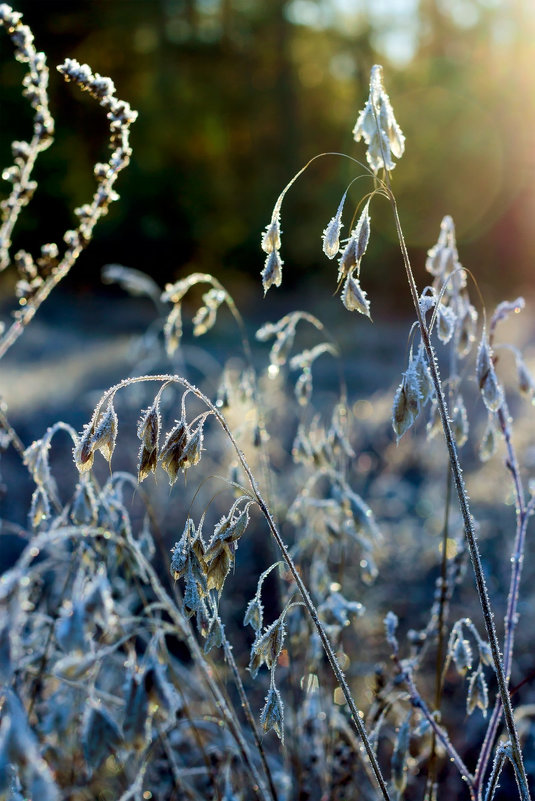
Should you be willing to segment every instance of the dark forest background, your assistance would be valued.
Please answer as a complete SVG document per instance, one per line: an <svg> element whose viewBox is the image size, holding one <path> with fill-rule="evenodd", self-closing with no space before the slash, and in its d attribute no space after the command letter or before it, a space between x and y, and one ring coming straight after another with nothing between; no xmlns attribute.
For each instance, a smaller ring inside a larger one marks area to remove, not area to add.
<svg viewBox="0 0 535 801"><path fill-rule="evenodd" d="M51 106L56 119L56 142L37 162L38 192L19 222L15 244L36 250L43 241L57 240L72 223L72 209L89 198L94 190L91 164L105 156L106 124L96 104L65 83L54 68L68 55L113 78L119 94L141 113L132 133L134 159L117 184L122 201L114 204L68 281L77 288L97 285L102 265L116 261L151 273L160 285L194 269L211 272L232 286L251 286L261 296L258 274L263 261L258 242L278 193L293 174L316 152L339 150L364 159L364 146L353 143L351 129L366 97L370 65L384 64L387 89L407 141L406 155L394 172L394 182L406 235L422 281L425 252L436 240L442 215L450 213L456 222L462 263L474 271L487 297L530 290L535 256L535 4L530 0L360 0L15 0L51 66ZM332 287L334 267L321 254L321 234L354 172L349 161L329 157L312 166L285 201L283 220L286 289ZM374 229L366 285L369 294L383 293L387 305L396 308L403 277L390 214L378 201L372 211ZM19 91L24 68L13 60L8 37L0 38L0 165L10 165L9 142L27 136L31 118ZM361 181L352 187L355 201L361 196Z"/></svg>

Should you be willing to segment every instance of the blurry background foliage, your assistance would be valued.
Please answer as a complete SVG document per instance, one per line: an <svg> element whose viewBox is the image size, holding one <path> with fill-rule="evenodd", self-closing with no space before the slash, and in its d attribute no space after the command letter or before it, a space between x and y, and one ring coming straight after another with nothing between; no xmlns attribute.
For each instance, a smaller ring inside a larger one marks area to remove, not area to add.
<svg viewBox="0 0 535 801"><path fill-rule="evenodd" d="M494 294L529 292L535 255L535 2L527 0L109 0L13 0L35 33L37 48L46 51L51 69L50 93L57 131L55 145L40 156L35 174L40 189L19 223L15 244L35 251L42 242L58 239L72 223L72 208L89 199L93 190L92 164L103 158L106 146L105 123L95 103L64 83L54 67L68 55L113 78L119 94L141 113L133 131L134 160L117 185L122 200L113 207L69 280L72 286L96 288L103 263L117 262L150 272L161 284L193 269L212 272L230 286L260 296L260 235L282 186L312 155L339 149L364 160L364 148L352 141L351 130L368 91L369 69L374 62L384 63L387 87L408 148L393 177L403 224L422 284L425 251L436 241L442 216L449 212L456 222L462 264L474 270L489 302ZM316 163L291 192L283 208L285 288L332 287L334 266L322 256L320 237L354 171L349 161L329 157ZM372 209L374 233L362 283L371 294L383 293L387 310L397 311L402 269L389 210L379 198ZM29 136L30 116L19 93L23 67L14 61L8 37L0 39L0 165L11 164L9 142ZM367 184L358 180L351 193L356 202Z"/></svg>

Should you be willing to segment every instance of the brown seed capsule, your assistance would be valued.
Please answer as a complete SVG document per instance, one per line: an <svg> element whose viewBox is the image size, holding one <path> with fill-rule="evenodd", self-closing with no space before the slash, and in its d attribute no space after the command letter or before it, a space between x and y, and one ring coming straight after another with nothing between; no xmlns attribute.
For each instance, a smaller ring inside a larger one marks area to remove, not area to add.
<svg viewBox="0 0 535 801"><path fill-rule="evenodd" d="M73 452L75 463L77 468L80 473L86 472L90 470L93 464L94 458L94 448L92 440L94 431L92 427L88 424L85 428Z"/></svg>
<svg viewBox="0 0 535 801"><path fill-rule="evenodd" d="M94 431L91 443L93 450L100 450L106 460L110 463L115 448L118 426L118 417L111 402L105 412L101 417Z"/></svg>
<svg viewBox="0 0 535 801"><path fill-rule="evenodd" d="M183 466L184 458L184 453L188 435L188 429L184 421L180 420L177 424L167 435L165 442L159 455L159 459L164 470L168 473L171 485L175 483L179 473Z"/></svg>

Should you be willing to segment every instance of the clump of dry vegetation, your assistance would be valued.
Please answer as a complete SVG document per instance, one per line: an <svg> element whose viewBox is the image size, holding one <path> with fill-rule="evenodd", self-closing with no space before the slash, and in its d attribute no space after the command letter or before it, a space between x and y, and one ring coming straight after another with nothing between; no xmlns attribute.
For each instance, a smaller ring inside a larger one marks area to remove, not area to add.
<svg viewBox="0 0 535 801"><path fill-rule="evenodd" d="M426 264L430 282L421 292L416 286L392 188L392 172L405 144L377 65L372 71L369 97L355 124L354 138L367 144L367 165L349 158L367 191L349 211L354 175L322 237L325 257L338 260L338 287L344 310L371 317L371 302L361 284L375 197L387 198L393 213L416 319L408 334L408 361L390 401L377 398L364 416L362 400L348 397L340 348L320 320L306 311L293 312L258 329L257 341L271 344L267 368L260 369L240 313L221 281L197 272L160 290L149 276L117 265L107 268L104 278L154 299L160 319L138 346L143 369L104 391L82 433L59 421L32 443L23 443L2 410L3 447L18 451L34 488L27 520L2 521L2 538L15 530L23 545L0 579L0 797L7 799L263 799L319 799L498 798L500 780L508 797L529 799L534 757L523 760L523 744L533 744L529 636L517 636L521 580L529 522L535 506L512 434L518 393L534 400L535 385L520 349L497 343L497 326L523 309L523 298L501 303L489 318L472 298L470 274L460 264L452 218L446 216ZM14 45L16 58L28 66L22 90L35 112L32 141L13 143L14 165L2 174L14 187L2 206L0 263L18 270L16 317L0 336L0 357L10 348L91 239L96 223L117 196L113 185L131 155L127 133L137 114L116 97L112 82L70 59L58 70L100 102L110 123L110 162L95 165L96 191L91 202L74 211L80 224L64 235L65 249L46 243L38 260L22 250L11 256L10 238L18 216L37 187L30 174L39 152L52 143L53 123L47 104L48 69L19 13L2 4L0 22ZM194 337L208 333L225 306L238 333L239 349L220 371L211 365L205 388L188 379L182 331L185 296L205 290L192 322ZM480 539L461 469L461 452L468 452L469 482L485 477L476 503L497 522L503 539L495 549L511 558L504 570L489 585L488 537ZM282 283L281 220L283 198L303 169L281 193L262 238L264 291ZM67 475L56 473L55 446L59 437L71 439L74 458ZM320 367L329 362L337 378L325 392ZM500 369L511 358L516 376L505 386ZM496 509L496 498L504 481L510 493L502 512ZM113 467L120 450L128 471ZM349 237L340 239L345 218Z"/></svg>

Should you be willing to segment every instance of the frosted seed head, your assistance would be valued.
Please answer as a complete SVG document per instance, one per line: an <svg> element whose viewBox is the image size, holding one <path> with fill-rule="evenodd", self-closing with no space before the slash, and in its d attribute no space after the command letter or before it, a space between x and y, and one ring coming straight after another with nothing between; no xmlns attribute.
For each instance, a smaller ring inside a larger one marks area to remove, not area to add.
<svg viewBox="0 0 535 801"><path fill-rule="evenodd" d="M40 525L50 517L51 511L48 496L40 485L38 486L32 495L32 499L29 518L33 529L38 529Z"/></svg>
<svg viewBox="0 0 535 801"><path fill-rule="evenodd" d="M451 339L455 329L456 317L452 309L440 303L437 312L437 335L443 344L447 344Z"/></svg>
<svg viewBox="0 0 535 801"><path fill-rule="evenodd" d="M340 247L340 233L342 226L341 219L345 200L347 195L347 190L343 196L338 208L336 215L332 218L323 232L323 251L328 258L332 259L338 254Z"/></svg>
<svg viewBox="0 0 535 801"><path fill-rule="evenodd" d="M283 743L284 739L284 732L283 728L284 720L284 709L282 699L278 690L272 682L266 698L266 703L260 715L260 721L264 732L266 733L272 729L275 731Z"/></svg>
<svg viewBox="0 0 535 801"><path fill-rule="evenodd" d="M138 424L137 435L147 449L152 450L158 448L159 437L161 422L159 410L159 403L155 402L153 405L143 413Z"/></svg>
<svg viewBox="0 0 535 801"><path fill-rule="evenodd" d="M480 664L477 669L470 677L467 698L467 714L470 715L474 712L476 708L480 708L484 717L486 717L488 706L488 691L487 684Z"/></svg>
<svg viewBox="0 0 535 801"><path fill-rule="evenodd" d="M93 450L100 450L106 460L110 463L115 448L118 426L118 418L112 403L111 402L97 424L93 434L91 443Z"/></svg>
<svg viewBox="0 0 535 801"><path fill-rule="evenodd" d="M244 618L243 624L251 626L255 632L261 631L263 620L263 607L259 596L255 595L253 599L248 604Z"/></svg>
<svg viewBox="0 0 535 801"><path fill-rule="evenodd" d="M180 420L177 424L167 435L159 457L162 468L168 473L170 485L175 483L179 473L183 466L185 456L184 453L189 432L184 421Z"/></svg>
<svg viewBox="0 0 535 801"><path fill-rule="evenodd" d="M366 251L369 242L371 229L370 228L369 202L368 200L360 216L352 235L356 242L355 253L355 257L357 262L362 258Z"/></svg>
<svg viewBox="0 0 535 801"><path fill-rule="evenodd" d="M497 430L496 428L495 415L489 412L488 421L479 446L479 457L482 462L488 461L495 453L497 449Z"/></svg>
<svg viewBox="0 0 535 801"><path fill-rule="evenodd" d="M282 277L282 267L283 263L278 250L272 250L266 258L264 269L261 273L264 291L264 295L272 285L279 286L281 285Z"/></svg>
<svg viewBox="0 0 535 801"><path fill-rule="evenodd" d="M392 423L398 442L403 435L412 425L420 412L422 401L422 395L419 377L414 358L409 365L408 369L403 375L402 381L397 390L393 401Z"/></svg>
<svg viewBox="0 0 535 801"><path fill-rule="evenodd" d="M453 410L451 424L452 422L452 430L458 447L462 447L466 442L468 438L468 433L469 427L467 414L464 402L462 396L458 394Z"/></svg>
<svg viewBox="0 0 535 801"><path fill-rule="evenodd" d="M471 669L472 665L472 651L469 642L463 637L462 632L454 640L452 651L452 655L456 668L460 675L465 675L467 671Z"/></svg>
<svg viewBox="0 0 535 801"><path fill-rule="evenodd" d="M477 312L474 306L468 303L461 321L458 344L458 353L461 358L467 356L471 349L476 337L476 333L478 316Z"/></svg>
<svg viewBox="0 0 535 801"><path fill-rule="evenodd" d="M207 654L213 647L218 648L222 646L224 641L224 628L218 615L215 614L210 623L203 651Z"/></svg>
<svg viewBox="0 0 535 801"><path fill-rule="evenodd" d="M184 450L182 469L185 470L198 464L201 458L203 443L203 426L201 422L197 427L191 436L188 436Z"/></svg>
<svg viewBox="0 0 535 801"><path fill-rule="evenodd" d="M172 357L180 343L182 335L182 322L181 305L178 301L173 307L166 319L163 330L166 352L169 357Z"/></svg>
<svg viewBox="0 0 535 801"><path fill-rule="evenodd" d="M358 265L358 260L356 256L357 244L356 240L352 235L346 245L339 260L338 281L340 281L351 273Z"/></svg>
<svg viewBox="0 0 535 801"><path fill-rule="evenodd" d="M533 378L529 372L522 357L517 353L516 362L518 386L520 393L526 397L533 400L535 393L535 383Z"/></svg>
<svg viewBox="0 0 535 801"><path fill-rule="evenodd" d="M488 410L494 412L500 408L504 400L503 391L498 381L495 371L493 363L492 351L488 343L485 330L483 334L478 351L476 363L476 376L483 400Z"/></svg>
<svg viewBox="0 0 535 801"><path fill-rule="evenodd" d="M403 380L395 393L393 404L392 417L392 425L398 441L403 435L412 425L414 421L414 416L411 410Z"/></svg>
<svg viewBox="0 0 535 801"><path fill-rule="evenodd" d="M89 471L93 465L94 457L93 435L94 431L93 427L89 423L85 428L76 445L73 451L73 455L76 466L79 472L82 473Z"/></svg>
<svg viewBox="0 0 535 801"><path fill-rule="evenodd" d="M425 353L423 346L420 346L415 362L415 369L419 385L421 397L421 406L425 405L434 395L435 389L429 370Z"/></svg>
<svg viewBox="0 0 535 801"><path fill-rule="evenodd" d="M399 158L403 155L405 147L405 138L395 118L389 98L384 89L382 75L382 66L376 65L371 69L369 98L364 108L360 113L353 131L354 140L358 142L362 138L368 146L367 159L373 171L377 172L382 167L389 170L393 169L395 165L391 157Z"/></svg>
<svg viewBox="0 0 535 801"><path fill-rule="evenodd" d="M281 233L279 215L273 218L266 228L262 235L261 248L267 255L275 251L280 250L281 244Z"/></svg>
<svg viewBox="0 0 535 801"><path fill-rule="evenodd" d="M370 305L365 291L363 291L358 280L354 279L351 274L347 276L342 292L341 298L344 305L349 311L357 311L370 319Z"/></svg>
<svg viewBox="0 0 535 801"><path fill-rule="evenodd" d="M157 448L150 450L143 444L142 444L139 451L138 460L138 482L142 483L149 474L156 471L158 460L158 453Z"/></svg>

